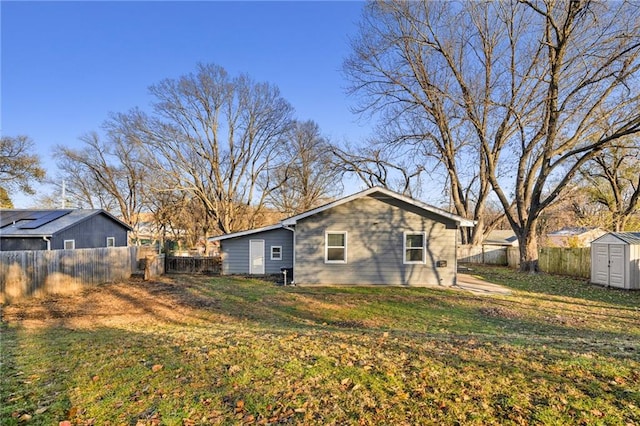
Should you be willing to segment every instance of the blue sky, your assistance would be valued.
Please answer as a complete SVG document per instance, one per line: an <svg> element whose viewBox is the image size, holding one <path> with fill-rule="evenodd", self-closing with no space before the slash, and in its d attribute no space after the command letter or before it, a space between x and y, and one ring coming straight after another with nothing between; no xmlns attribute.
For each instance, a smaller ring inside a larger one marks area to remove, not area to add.
<svg viewBox="0 0 640 426"><path fill-rule="evenodd" d="M342 62L349 53L349 38L355 34L364 2L315 2L23 2L1 1L1 133L6 136L28 135L35 141L38 153L51 178L57 173L51 151L55 145L79 146L78 136L98 129L111 112L124 112L133 107L147 108L150 101L146 88L165 78L174 78L193 71L197 63L214 63L223 67L232 74L247 73L255 80L275 84L296 110L296 117L303 120L312 119L319 124L324 134L336 142L347 141L356 144L367 136L371 127L349 111L355 101L345 94L346 81L341 74ZM35 201L34 197L12 196L16 207L32 207Z"/></svg>

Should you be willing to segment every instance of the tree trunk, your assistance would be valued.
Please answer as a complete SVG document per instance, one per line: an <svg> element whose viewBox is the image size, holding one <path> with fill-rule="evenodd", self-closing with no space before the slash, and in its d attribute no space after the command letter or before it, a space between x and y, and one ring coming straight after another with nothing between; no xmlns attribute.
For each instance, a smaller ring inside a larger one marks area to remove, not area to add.
<svg viewBox="0 0 640 426"><path fill-rule="evenodd" d="M537 237L532 229L524 229L522 234L519 237L520 263L520 272L528 272L533 274L539 272L538 257L538 244Z"/></svg>

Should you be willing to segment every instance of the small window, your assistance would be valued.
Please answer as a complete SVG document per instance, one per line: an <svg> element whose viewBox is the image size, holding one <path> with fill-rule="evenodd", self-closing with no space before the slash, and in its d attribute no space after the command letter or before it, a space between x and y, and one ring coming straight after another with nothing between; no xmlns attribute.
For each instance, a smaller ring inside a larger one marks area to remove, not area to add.
<svg viewBox="0 0 640 426"><path fill-rule="evenodd" d="M271 260L282 260L282 247L280 246L271 246Z"/></svg>
<svg viewBox="0 0 640 426"><path fill-rule="evenodd" d="M347 263L347 232L327 232L325 235L325 259L326 263Z"/></svg>
<svg viewBox="0 0 640 426"><path fill-rule="evenodd" d="M404 232L404 264L412 264L425 263L425 233L420 233Z"/></svg>
<svg viewBox="0 0 640 426"><path fill-rule="evenodd" d="M64 249L66 250L70 250L75 249L75 240L64 240Z"/></svg>
<svg viewBox="0 0 640 426"><path fill-rule="evenodd" d="M115 247L115 237L107 237L106 240L106 247Z"/></svg>

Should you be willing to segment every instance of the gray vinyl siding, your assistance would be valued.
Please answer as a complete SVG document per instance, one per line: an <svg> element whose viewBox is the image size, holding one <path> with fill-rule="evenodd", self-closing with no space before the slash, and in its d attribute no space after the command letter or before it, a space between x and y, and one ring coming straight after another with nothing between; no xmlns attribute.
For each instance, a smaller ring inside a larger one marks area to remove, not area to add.
<svg viewBox="0 0 640 426"><path fill-rule="evenodd" d="M127 235L127 229L104 214L97 214L64 230L57 233L51 238L51 249L55 250L60 249L64 249L64 240L75 240L75 249L88 248L98 248L107 246L107 237L115 237L115 247L128 246Z"/></svg>
<svg viewBox="0 0 640 426"><path fill-rule="evenodd" d="M361 284L413 286L430 285L452 286L456 282L456 254L457 224L453 221L425 211L395 199L366 196L321 212L298 221L296 225L296 261L294 273L296 283L303 285L356 285ZM425 232L426 242L426 262L422 264L403 264L403 244L405 232ZM325 235L326 231L347 232L347 263L325 263ZM447 267L435 267L437 261L446 261Z"/></svg>
<svg viewBox="0 0 640 426"><path fill-rule="evenodd" d="M249 242L252 240L265 240L265 274L279 274L282 267L291 268L293 265L293 232L283 228L251 234L234 238L225 239L221 241L222 269L222 274L249 274ZM278 246L282 247L282 260L271 260L271 246Z"/></svg>

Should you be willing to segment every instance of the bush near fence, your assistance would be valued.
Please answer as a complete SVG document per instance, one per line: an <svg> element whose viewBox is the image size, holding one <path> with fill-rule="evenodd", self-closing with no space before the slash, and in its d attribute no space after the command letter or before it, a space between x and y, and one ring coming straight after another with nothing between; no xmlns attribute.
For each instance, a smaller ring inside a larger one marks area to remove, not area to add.
<svg viewBox="0 0 640 426"><path fill-rule="evenodd" d="M24 297L37 296L50 293L71 293L79 291L83 286L99 284L129 279L137 268L137 247L113 247L103 248L66 250L14 251L0 252L0 304Z"/></svg>

